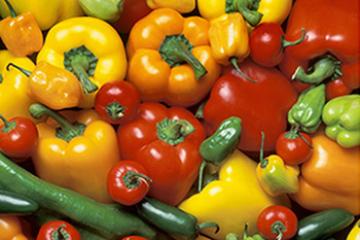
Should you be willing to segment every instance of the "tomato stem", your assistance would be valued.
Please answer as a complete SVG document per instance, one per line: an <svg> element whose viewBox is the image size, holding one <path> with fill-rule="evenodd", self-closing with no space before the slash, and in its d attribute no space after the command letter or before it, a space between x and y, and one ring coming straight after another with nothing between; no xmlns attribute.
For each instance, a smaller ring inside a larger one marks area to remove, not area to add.
<svg viewBox="0 0 360 240"><path fill-rule="evenodd" d="M3 128L0 130L4 133L7 133L14 129L15 127L16 129L16 122L8 121L5 117L0 114L0 121L1 119L4 124Z"/></svg>
<svg viewBox="0 0 360 240"><path fill-rule="evenodd" d="M116 102L109 103L106 107L105 109L107 114L111 117L111 119L115 121L121 119L123 116L124 118L124 113L125 109L122 105L115 101Z"/></svg>
<svg viewBox="0 0 360 240"><path fill-rule="evenodd" d="M65 226L64 224L63 224L59 226L56 230L51 233L50 240L70 240L71 238L70 234L66 231Z"/></svg>
<svg viewBox="0 0 360 240"><path fill-rule="evenodd" d="M6 66L6 70L9 71L10 69L10 67L14 67L15 68L21 72L28 77L30 77L31 73L32 72L21 67L14 64L15 63L10 63Z"/></svg>
<svg viewBox="0 0 360 240"><path fill-rule="evenodd" d="M8 8L10 15L12 18L16 18L17 16L16 12L12 5L10 4L9 0L4 0Z"/></svg>
<svg viewBox="0 0 360 240"><path fill-rule="evenodd" d="M140 183L139 179L140 180L144 181L145 183L149 185L152 183L152 179L149 177L143 174L135 172L136 171L127 171L123 178L125 185L128 189L133 189L138 187Z"/></svg>
<svg viewBox="0 0 360 240"><path fill-rule="evenodd" d="M271 225L271 229L272 233L277 234L276 239L277 240L282 240L283 238L283 234L285 230L286 232L286 227L281 221L277 221L275 222Z"/></svg>

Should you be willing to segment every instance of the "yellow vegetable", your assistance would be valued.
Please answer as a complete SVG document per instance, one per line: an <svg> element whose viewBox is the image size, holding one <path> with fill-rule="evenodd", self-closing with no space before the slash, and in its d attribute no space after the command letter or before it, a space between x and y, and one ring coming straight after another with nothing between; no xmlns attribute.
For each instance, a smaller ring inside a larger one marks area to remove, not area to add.
<svg viewBox="0 0 360 240"><path fill-rule="evenodd" d="M181 13L188 13L194 10L196 5L195 0L150 0L146 0L147 5L152 9L163 8L171 8Z"/></svg>
<svg viewBox="0 0 360 240"><path fill-rule="evenodd" d="M348 235L346 240L360 240L360 220L358 220L354 225L354 226Z"/></svg>

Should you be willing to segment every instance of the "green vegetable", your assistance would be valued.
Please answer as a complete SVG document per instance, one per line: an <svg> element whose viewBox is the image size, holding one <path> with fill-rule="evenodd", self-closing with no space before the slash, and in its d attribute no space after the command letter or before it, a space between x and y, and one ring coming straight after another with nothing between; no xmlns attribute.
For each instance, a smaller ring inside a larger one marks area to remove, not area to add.
<svg viewBox="0 0 360 240"><path fill-rule="evenodd" d="M343 147L348 148L355 147L360 145L360 94L354 94L338 97L329 101L325 106L322 113L322 117L324 122L327 126L325 130L326 135L330 138L337 141L337 143Z"/></svg>
<svg viewBox="0 0 360 240"><path fill-rule="evenodd" d="M37 203L30 199L21 195L14 193L2 190L0 190L0 214L29 214L33 213L37 211L39 207ZM2 175L1 178L3 177Z"/></svg>
<svg viewBox="0 0 360 240"><path fill-rule="evenodd" d="M349 212L345 210L341 209L330 209L313 214L306 217L299 221L298 226L298 232L295 238L297 240L312 240L325 239L335 233L344 229L350 225L354 220L354 216Z"/></svg>
<svg viewBox="0 0 360 240"><path fill-rule="evenodd" d="M299 128L304 132L311 133L315 132L321 123L321 116L323 108L325 104L326 97L325 96L325 84L318 85L320 86L310 88L302 93L295 104L292 107L288 113L288 122L292 125Z"/></svg>
<svg viewBox="0 0 360 240"><path fill-rule="evenodd" d="M79 0L80 5L85 13L89 16L95 17L106 21L114 22L118 20L119 19L123 9L124 0Z"/></svg>
<svg viewBox="0 0 360 240"><path fill-rule="evenodd" d="M210 223L206 222L198 225L197 220L193 215L187 213L176 207L171 206L154 199L149 198L145 198L142 202L137 205L137 211L140 216L157 227L161 230L170 235L174 237L178 237L188 239L195 239L199 235L205 235L200 233L201 229L210 227L214 227L218 230L218 226L214 223Z"/></svg>
<svg viewBox="0 0 360 240"><path fill-rule="evenodd" d="M97 230L105 236L112 235L126 236L127 235L135 234L152 239L155 237L156 233L140 219L131 214L116 208L112 205L103 204L70 190L49 183L40 179L18 166L0 152L0 185L8 190L25 196L37 202L41 207L46 208L59 213L81 224Z"/></svg>

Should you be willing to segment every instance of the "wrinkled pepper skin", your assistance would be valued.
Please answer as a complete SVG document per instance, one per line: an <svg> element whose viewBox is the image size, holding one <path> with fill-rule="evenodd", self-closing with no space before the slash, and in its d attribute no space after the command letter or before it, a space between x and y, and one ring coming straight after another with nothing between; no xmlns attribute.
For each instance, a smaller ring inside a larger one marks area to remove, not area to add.
<svg viewBox="0 0 360 240"><path fill-rule="evenodd" d="M90 16L101 19L105 21L115 22L116 21L120 18L121 13L123 9L124 0L79 0L80 5L83 10L86 14L88 16Z"/></svg>
<svg viewBox="0 0 360 240"><path fill-rule="evenodd" d="M58 22L72 17L81 16L83 13L79 4L77 0L51 0L50 2L47 0L11 0L11 3L17 13L31 12L34 16L42 31L50 28ZM9 12L5 4L4 0L0 0L0 13L2 17L9 16Z"/></svg>
<svg viewBox="0 0 360 240"><path fill-rule="evenodd" d="M0 240L28 240L28 238L23 234L20 219L15 216L10 216L0 215Z"/></svg>
<svg viewBox="0 0 360 240"><path fill-rule="evenodd" d="M264 148L265 151L270 151L274 149L276 140L281 133L284 132L287 126L287 113L296 100L296 92L283 74L274 68L264 68L248 60L240 65L241 70L250 78L255 81L255 83L244 78L238 74L234 70L224 74L221 78L219 78L213 87L209 99L204 108L204 117L207 130L211 133L215 131L222 121L231 116L239 117L242 121L242 132L239 145L239 149L245 151L258 152L260 148L261 138L261 133L263 130L266 136Z"/></svg>
<svg viewBox="0 0 360 240"><path fill-rule="evenodd" d="M313 154L311 158L301 166L301 176L299 180L299 191L291 197L304 208L314 211L319 211L334 208L343 208L355 215L360 214L360 184L356 184L360 182L360 169L358 166L360 157L359 154L359 149L355 148L346 149L341 147L337 143L326 137L321 130L312 140L313 144Z"/></svg>
<svg viewBox="0 0 360 240"><path fill-rule="evenodd" d="M352 229L348 235L346 239L347 240L360 240L360 220L358 220L354 225Z"/></svg>
<svg viewBox="0 0 360 240"><path fill-rule="evenodd" d="M256 177L256 163L241 152L237 151L227 157L219 172L219 179L211 182L199 193L192 196L181 203L179 208L197 217L198 222L212 221L217 223L221 230L216 234L212 231L203 231L207 234L218 240L223 240L228 233L234 233L242 236L244 228L240 227L248 223L250 235L256 233L256 225L257 217L263 209L271 205L280 204L287 204L287 198L272 198L263 191Z"/></svg>
<svg viewBox="0 0 360 240"><path fill-rule="evenodd" d="M140 92L144 101L163 101L170 105L185 106L189 106L198 103L201 99L205 97L220 74L220 67L212 56L208 35L209 25L208 21L198 16L184 18L175 10L167 8L162 8L153 11L144 18L137 22L130 32L130 36L127 45L127 51L129 59L128 80L134 84ZM173 44L172 47L166 48L169 39L178 40L178 44ZM180 54L184 59L176 59ZM179 54L179 48L183 53ZM173 58L178 61L172 62Z"/></svg>
<svg viewBox="0 0 360 240"><path fill-rule="evenodd" d="M322 113L322 118L324 122L327 126L325 130L325 134L330 138L336 141L341 147L348 148L355 147L360 145L360 94L352 94L335 98L329 101L325 106Z"/></svg>
<svg viewBox="0 0 360 240"><path fill-rule="evenodd" d="M201 157L198 150L201 143L205 137L205 132L202 125L190 112L183 108L176 107L168 108L158 103L144 103L139 108L137 116L135 120L127 124L120 127L118 131L118 139L121 157L123 159L131 159L140 163L145 167L152 182L149 195L161 201L171 205L176 205L184 199L197 177L198 170L201 162ZM187 123L181 126L179 121Z"/></svg>
<svg viewBox="0 0 360 240"><path fill-rule="evenodd" d="M29 105L34 102L28 94L29 84L27 77L22 73L18 70L14 68L6 69L6 67L9 63L13 63L28 70L32 71L36 67L31 60L27 58L18 58L13 55L8 51L4 50L0 50L0 55L0 112L4 117L8 119L19 116L26 117L30 117L30 114L28 112Z"/></svg>
<svg viewBox="0 0 360 240"><path fill-rule="evenodd" d="M341 70L342 74L339 78L345 85L348 90L341 95L349 94L352 90L360 87L359 46L358 48L359 36L359 32L355 30L358 28L360 19L357 0L347 0L345 5L343 0L300 0L295 2L294 6L290 15L287 26L285 38L289 41L296 40L301 34L303 28L306 32L304 41L298 45L286 48L283 60L279 67L283 73L289 77L293 75L298 66L302 67L306 70L309 66L309 62L328 53L332 54L336 58L341 62ZM303 90L307 85L297 82L295 83L298 90ZM330 93L328 98L333 98L334 93Z"/></svg>
<svg viewBox="0 0 360 240"><path fill-rule="evenodd" d="M124 79L127 66L125 51L121 38L118 34L110 25L103 21L92 17L80 17L66 20L59 23L50 30L47 35L44 46L37 56L37 63L44 61L60 68L72 71L77 77L82 84L84 94L80 103L80 107L85 108L89 108L93 107L96 93L101 86L108 82Z"/></svg>
<svg viewBox="0 0 360 240"><path fill-rule="evenodd" d="M147 5L151 8L153 9L162 8L171 8L181 13L188 13L194 10L196 5L196 0L184 0L180 1L176 0L146 0Z"/></svg>

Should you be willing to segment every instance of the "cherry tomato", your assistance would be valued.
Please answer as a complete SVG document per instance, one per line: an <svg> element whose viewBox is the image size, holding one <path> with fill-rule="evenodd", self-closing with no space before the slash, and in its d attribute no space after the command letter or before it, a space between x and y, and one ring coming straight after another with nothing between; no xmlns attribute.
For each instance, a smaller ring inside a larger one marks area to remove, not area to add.
<svg viewBox="0 0 360 240"><path fill-rule="evenodd" d="M306 161L311 157L312 153L312 139L308 134L304 133L300 133L289 131L280 135L277 140L276 145L276 153L283 159L286 164L291 165L297 165L302 163Z"/></svg>
<svg viewBox="0 0 360 240"><path fill-rule="evenodd" d="M290 209L286 207L278 205L274 205L266 208L262 211L258 217L257 222L257 227L260 234L264 237L269 240L276 240L280 239L284 240L292 238L296 234L297 230L298 221L296 216L294 212Z"/></svg>
<svg viewBox="0 0 360 240"><path fill-rule="evenodd" d="M121 239L122 240L148 240L148 239L143 237L137 236L129 236Z"/></svg>
<svg viewBox="0 0 360 240"><path fill-rule="evenodd" d="M40 229L37 237L36 240L80 240L81 238L79 232L70 224L64 221L58 220L53 220L55 221L50 221L44 224Z"/></svg>
<svg viewBox="0 0 360 240"><path fill-rule="evenodd" d="M10 157L19 158L25 158L30 156L32 152L37 141L38 136L38 132L36 127L34 123L30 119L22 117L17 117L7 120L2 116L0 114L0 120L2 120L4 124L3 126L0 126L0 150Z"/></svg>
<svg viewBox="0 0 360 240"><path fill-rule="evenodd" d="M140 95L136 88L130 83L123 81L117 81L103 85L96 95L95 104L95 109L102 119L112 124L124 124L133 119L137 113L137 109L140 103Z"/></svg>
<svg viewBox="0 0 360 240"><path fill-rule="evenodd" d="M283 31L280 24L276 23L262 23L255 28L251 33L250 38L250 55L253 61L263 66L268 67L273 67L279 64L283 57L283 51L285 47L297 45L304 40L305 33L298 40L291 42L285 40Z"/></svg>
<svg viewBox="0 0 360 240"><path fill-rule="evenodd" d="M141 201L149 191L151 180L147 175L147 173L145 169L140 163L132 161L122 160L115 165L109 172L107 182L108 192L114 201L127 206L133 205Z"/></svg>
<svg viewBox="0 0 360 240"><path fill-rule="evenodd" d="M326 96L327 100L329 100L337 97L346 95L351 93L351 89L345 85L343 81L341 79L337 79L331 81L326 84Z"/></svg>

